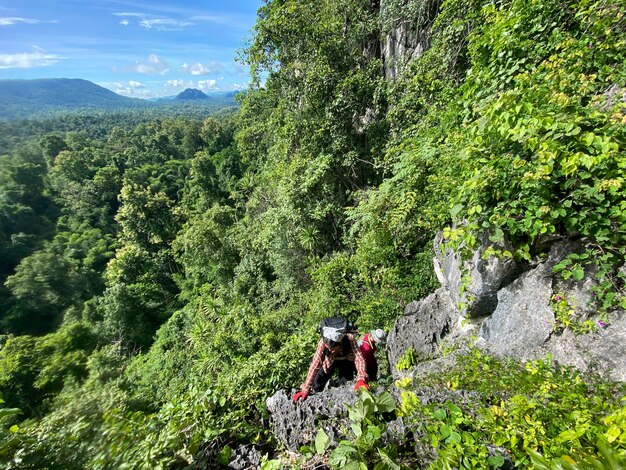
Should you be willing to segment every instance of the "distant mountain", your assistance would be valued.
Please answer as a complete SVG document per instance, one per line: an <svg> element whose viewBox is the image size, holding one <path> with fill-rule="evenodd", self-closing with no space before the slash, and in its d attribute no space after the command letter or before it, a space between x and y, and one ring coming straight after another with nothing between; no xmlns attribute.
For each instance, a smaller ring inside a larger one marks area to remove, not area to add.
<svg viewBox="0 0 626 470"><path fill-rule="evenodd" d="M175 115L202 112L211 113L223 108L239 106L235 99L236 91L223 91L206 94L196 89L187 89L178 95L149 100L124 97L87 80L59 78L61 79L12 80L0 80L0 121L21 119L45 118L61 113L84 113L151 109L158 113L168 113Z"/></svg>
<svg viewBox="0 0 626 470"><path fill-rule="evenodd" d="M177 95L175 99L180 100L206 100L210 98L204 93L200 90L196 89L187 88L182 92Z"/></svg>
<svg viewBox="0 0 626 470"><path fill-rule="evenodd" d="M117 94L105 88L86 80L61 78L59 79L16 80L0 80L0 119L8 119L26 117L36 114L45 114L57 111L76 109L86 109L111 110L125 108L138 108L147 106L144 100L125 97Z"/></svg>

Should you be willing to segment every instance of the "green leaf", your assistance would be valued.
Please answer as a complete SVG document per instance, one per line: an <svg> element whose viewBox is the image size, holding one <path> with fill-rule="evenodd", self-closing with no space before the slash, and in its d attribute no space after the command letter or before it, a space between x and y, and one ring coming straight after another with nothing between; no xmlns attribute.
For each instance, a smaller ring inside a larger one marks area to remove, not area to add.
<svg viewBox="0 0 626 470"><path fill-rule="evenodd" d="M578 267L573 270L572 275L575 280L578 281L582 280L584 276L584 270L580 267Z"/></svg>
<svg viewBox="0 0 626 470"><path fill-rule="evenodd" d="M505 460L503 456L490 456L487 460L489 464L492 468L499 468L504 465Z"/></svg>
<svg viewBox="0 0 626 470"><path fill-rule="evenodd" d="M376 399L376 405L379 412L384 413L391 412L396 409L396 404L394 399L392 395L388 392L382 392Z"/></svg>
<svg viewBox="0 0 626 470"><path fill-rule="evenodd" d="M605 435L609 443L613 442L620 436L621 432L620 428L616 425L614 424L606 431Z"/></svg>
<svg viewBox="0 0 626 470"><path fill-rule="evenodd" d="M504 233L500 228L496 228L494 232L490 237L489 235L489 240L495 243L498 242L502 242L504 239Z"/></svg>
<svg viewBox="0 0 626 470"><path fill-rule="evenodd" d="M397 463L392 460L386 452L381 449L378 449L378 453L381 458L382 464L384 464L384 468L388 469L389 470L401 470L401 468Z"/></svg>
<svg viewBox="0 0 626 470"><path fill-rule="evenodd" d="M315 448L318 455L324 454L330 443L330 439L323 429L320 428L315 438Z"/></svg>
<svg viewBox="0 0 626 470"><path fill-rule="evenodd" d="M463 205L461 204L455 204L450 211L452 218L455 218L462 209L463 209Z"/></svg>
<svg viewBox="0 0 626 470"><path fill-rule="evenodd" d="M14 425L10 427L9 430L12 433L17 433L19 429L18 425Z"/></svg>
<svg viewBox="0 0 626 470"><path fill-rule="evenodd" d="M232 454L232 449L227 445L220 450L220 451L217 456L217 459L220 464L227 466L230 462L230 461Z"/></svg>
<svg viewBox="0 0 626 470"><path fill-rule="evenodd" d="M351 455L357 452L356 448L342 442L332 452L330 457L329 462L331 466L342 467L347 463L350 456Z"/></svg>
<svg viewBox="0 0 626 470"><path fill-rule="evenodd" d="M22 413L21 409L15 408L3 408L1 409L0 410L0 419L15 415Z"/></svg>

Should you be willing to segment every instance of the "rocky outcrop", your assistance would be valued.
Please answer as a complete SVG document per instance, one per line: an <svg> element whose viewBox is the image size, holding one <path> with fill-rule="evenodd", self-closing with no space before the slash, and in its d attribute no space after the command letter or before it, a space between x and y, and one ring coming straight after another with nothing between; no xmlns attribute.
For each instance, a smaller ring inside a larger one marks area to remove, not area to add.
<svg viewBox="0 0 626 470"><path fill-rule="evenodd" d="M382 55L384 62L385 76L386 80L394 80L405 66L412 60L422 55L425 50L430 46L430 38L431 28L438 11L440 0L381 0L381 6L382 20L386 34L382 43Z"/></svg>
<svg viewBox="0 0 626 470"><path fill-rule="evenodd" d="M552 294L550 270L545 266L540 266L516 279L512 284L497 292L497 306L494 312L482 324L480 336L487 344L489 349L496 354L516 357L521 360L533 359L535 349L542 347L549 340L555 324L554 312L550 306L550 301Z"/></svg>
<svg viewBox="0 0 626 470"><path fill-rule="evenodd" d="M626 312L620 311L610 314L604 327L600 327L597 331L585 334L575 334L570 330L566 330L560 335L555 335L537 355L542 356L550 352L556 362L573 366L581 370L592 370L602 373L613 380L626 382Z"/></svg>
<svg viewBox="0 0 626 470"><path fill-rule="evenodd" d="M408 349L412 349L417 358L424 360L433 356L437 351L439 346L445 337L455 328L460 316L451 301L445 289L441 288L423 300L410 303L405 309L405 314L397 320L394 328L390 331L387 350L387 354L390 364L396 364ZM400 375L394 366L391 371L396 376Z"/></svg>
<svg viewBox="0 0 626 470"><path fill-rule="evenodd" d="M249 444L247 445L242 445L234 449L230 462L227 467L236 470L250 470L259 468L262 455L261 451L253 445Z"/></svg>
<svg viewBox="0 0 626 470"><path fill-rule="evenodd" d="M486 237L469 260L463 261L458 253L447 246L440 231L435 239L434 244L435 257L433 261L435 272L441 285L448 293L454 305L461 310L464 316L479 317L491 314L495 309L498 303L497 294L500 289L512 280L521 271L518 265L511 257L485 256L486 249L490 247L501 252L512 251L511 245L506 241L491 244Z"/></svg>
<svg viewBox="0 0 626 470"><path fill-rule="evenodd" d="M579 242L557 242L553 244L547 257L530 264L525 272L508 259L498 260L496 256L487 257L488 239L465 261L447 246L440 234L435 241L435 269L442 286L433 296L438 299L447 294L450 304L427 302L430 298L409 304L403 317L398 319L388 346L389 360L393 364L410 345L417 352L432 353L417 358L423 360L411 372L418 375L449 366L455 355L444 358L437 356L434 346L442 341L465 341L472 335L478 334L477 345L494 354L524 360L544 358L550 353L556 362L586 371L594 371L614 380L626 381L626 312L612 312L608 322L599 322L595 315L593 289L595 285L593 269L587 269L583 280L564 279L553 271L554 266L570 254L579 252L583 245ZM584 334L576 333L559 325L553 310L554 297L565 298L574 318L581 322L588 318L595 318L595 331ZM492 248L502 251L508 248L505 242ZM424 308L429 303L433 309ZM453 320L444 322L442 318Z"/></svg>
<svg viewBox="0 0 626 470"><path fill-rule="evenodd" d="M330 388L318 394L312 394L304 401L293 403L290 397L282 390L266 400L266 405L270 415L270 427L275 438L288 450L296 451L303 445L311 444L321 426L335 445L341 437L340 431L348 428L347 410L346 405L353 405L357 397L352 389L352 384L339 387Z"/></svg>

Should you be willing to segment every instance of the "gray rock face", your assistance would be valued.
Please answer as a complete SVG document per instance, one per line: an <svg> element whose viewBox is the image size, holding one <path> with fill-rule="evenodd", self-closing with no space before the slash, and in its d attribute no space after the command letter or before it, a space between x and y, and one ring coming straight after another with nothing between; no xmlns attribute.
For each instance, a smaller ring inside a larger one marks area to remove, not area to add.
<svg viewBox="0 0 626 470"><path fill-rule="evenodd" d="M259 468L262 455L260 450L253 445L243 445L233 449L233 455L227 467L237 470L253 470Z"/></svg>
<svg viewBox="0 0 626 470"><path fill-rule="evenodd" d="M399 15L399 11L394 11L393 4L398 2L393 2L381 0L381 9L385 23L389 23L385 27L387 33L382 42L382 56L384 60L385 76L386 80L394 80L408 63L421 55L430 45L430 37L432 25L437 14L441 0L422 0L418 2L407 0L404 5L400 6L404 18L400 23L397 19ZM407 20L406 17L412 17L412 20Z"/></svg>
<svg viewBox="0 0 626 470"><path fill-rule="evenodd" d="M578 282L571 280L564 281L560 276L552 273L552 268L569 254L578 250L579 244L563 242L554 245L546 261L521 276L508 286L498 292L498 308L482 325L480 335L484 345L492 352L522 360L544 358L549 352L557 363L575 367L582 371L593 371L614 380L626 381L626 315L623 311L611 313L607 327L597 327L596 331L585 334L575 334L569 328L559 334L554 332L555 318L550 302L553 295L558 294L564 297L579 319L583 319L593 313L592 288L596 283L592 270L587 270L583 279Z"/></svg>
<svg viewBox="0 0 626 470"><path fill-rule="evenodd" d="M434 269L441 284L447 290L454 305L458 307L463 303L462 314L472 317L479 317L491 314L496 308L498 290L511 281L519 271L517 263L512 258L500 258L496 256L490 256L483 260L486 248L492 246L499 250L511 250L510 244L506 242L494 244L485 239L478 249L474 251L472 258L462 262L460 255L445 245L442 231L434 239ZM468 277L468 281L462 293L464 275Z"/></svg>
<svg viewBox="0 0 626 470"><path fill-rule="evenodd" d="M304 401L293 403L290 397L282 390L266 400L267 408L270 414L270 424L273 434L288 450L297 451L301 446L311 444L321 426L330 438L336 444L341 437L339 433L342 428L347 430L348 424L346 404L353 405L356 399L356 395L352 390L353 383L340 387L327 389L320 393L311 395Z"/></svg>
<svg viewBox="0 0 626 470"><path fill-rule="evenodd" d="M552 333L555 319L550 303L552 293L551 286L551 277L546 274L546 269L541 267L524 274L510 285L498 292L498 306L491 316L482 324L480 335L487 343L489 350L499 355L514 356L522 360L532 359L535 355L535 349L544 345Z"/></svg>
<svg viewBox="0 0 626 470"><path fill-rule="evenodd" d="M452 304L445 290L441 288L434 293L420 301L410 303L405 310L405 315L399 318L390 333L386 352L391 366L395 365L408 349L412 348L417 357L428 357L436 352L440 343L454 328L459 318L459 314ZM398 373L395 367L392 367L392 373L397 377Z"/></svg>
<svg viewBox="0 0 626 470"><path fill-rule="evenodd" d="M621 311L610 314L607 326L596 331L582 335L576 335L567 329L561 336L554 335L541 353L546 352L552 353L554 360L559 363L575 367L580 370L596 372L612 380L626 382L626 312Z"/></svg>

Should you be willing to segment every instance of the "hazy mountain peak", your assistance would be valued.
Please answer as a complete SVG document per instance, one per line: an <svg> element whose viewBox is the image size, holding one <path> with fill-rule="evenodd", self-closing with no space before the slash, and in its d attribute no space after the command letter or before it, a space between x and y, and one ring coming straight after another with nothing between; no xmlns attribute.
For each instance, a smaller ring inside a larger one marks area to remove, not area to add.
<svg viewBox="0 0 626 470"><path fill-rule="evenodd" d="M184 100L201 100L208 99L208 96L202 91L197 89L187 88L182 92L177 95L175 99Z"/></svg>

